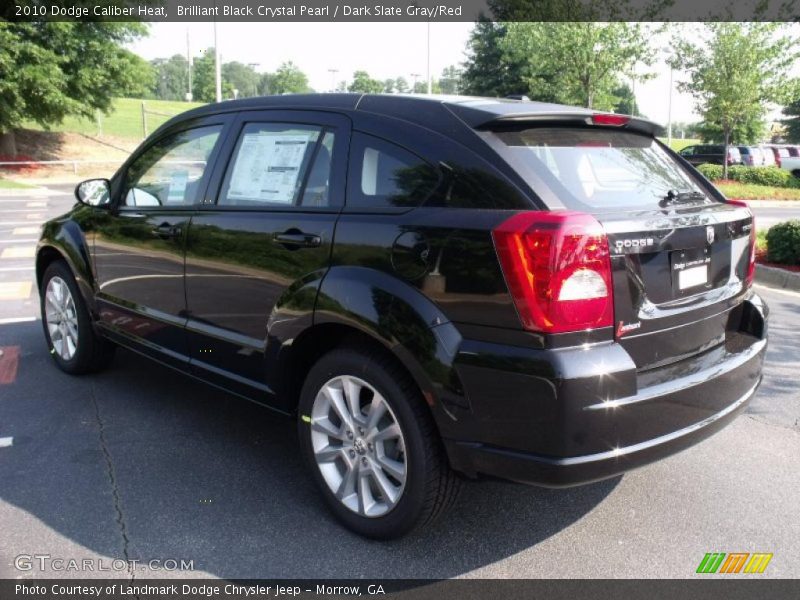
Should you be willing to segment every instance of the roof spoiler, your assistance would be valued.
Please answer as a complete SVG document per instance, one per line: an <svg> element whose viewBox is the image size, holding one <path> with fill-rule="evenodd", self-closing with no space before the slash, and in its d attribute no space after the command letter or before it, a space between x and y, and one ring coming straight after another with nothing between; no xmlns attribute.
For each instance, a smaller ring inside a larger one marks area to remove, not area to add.
<svg viewBox="0 0 800 600"><path fill-rule="evenodd" d="M587 125L639 132L654 136L663 133L664 127L646 119L613 113L593 112L554 112L516 113L494 116L479 123L474 123L473 127L477 129L490 129L529 123L538 125L545 124Z"/></svg>

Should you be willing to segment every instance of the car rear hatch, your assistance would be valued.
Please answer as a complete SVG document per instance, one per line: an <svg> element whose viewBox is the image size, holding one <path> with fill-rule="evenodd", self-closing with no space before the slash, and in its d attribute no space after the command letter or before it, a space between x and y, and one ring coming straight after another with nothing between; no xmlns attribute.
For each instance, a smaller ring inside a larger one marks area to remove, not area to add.
<svg viewBox="0 0 800 600"><path fill-rule="evenodd" d="M753 218L747 206L726 202L706 181L654 139L652 128L642 121L631 121L620 115L579 116L572 118L502 121L488 123L481 135L527 180L540 199L553 211L577 211L592 215L602 226L608 238L613 294L613 338L627 350L640 373L689 358L725 342L727 332L738 331L741 314L738 310L752 278Z"/></svg>

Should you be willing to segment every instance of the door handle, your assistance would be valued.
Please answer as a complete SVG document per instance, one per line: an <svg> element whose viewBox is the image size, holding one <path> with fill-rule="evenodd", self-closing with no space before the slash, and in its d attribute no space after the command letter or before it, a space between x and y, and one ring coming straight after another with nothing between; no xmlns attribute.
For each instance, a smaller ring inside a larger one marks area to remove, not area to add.
<svg viewBox="0 0 800 600"><path fill-rule="evenodd" d="M321 244L321 237L318 235L305 233L295 229L291 229L283 233L275 234L274 239L275 242L288 247L298 248L307 247L305 248L319 247Z"/></svg>
<svg viewBox="0 0 800 600"><path fill-rule="evenodd" d="M180 236L182 231L180 226L165 222L151 229L152 234L160 238L165 239L176 238Z"/></svg>

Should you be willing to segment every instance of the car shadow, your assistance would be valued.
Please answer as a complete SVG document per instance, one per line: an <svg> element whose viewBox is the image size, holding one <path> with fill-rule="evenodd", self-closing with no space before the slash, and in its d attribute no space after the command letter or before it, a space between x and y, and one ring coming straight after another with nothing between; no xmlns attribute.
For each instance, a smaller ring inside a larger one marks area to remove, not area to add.
<svg viewBox="0 0 800 600"><path fill-rule="evenodd" d="M74 378L59 372L48 356L38 322L0 326L0 346L19 346L19 367L13 382L0 386L0 436L14 436L14 446L0 450L0 499L20 510L3 507L4 521L13 510L15 520L0 524L9 533L0 544L0 553L51 552L63 541L24 538L24 529L37 520L67 539L70 553L81 559L88 551L113 558L191 560L196 571L227 578L321 578L325 577L442 578L466 574L545 541L589 513L616 487L620 478L577 488L549 490L494 481L468 482L455 506L442 519L423 531L394 542L372 542L349 533L330 517L299 455L294 423L268 410L195 381L127 351L119 351L110 369L100 374ZM528 578L548 575L526 572Z"/></svg>

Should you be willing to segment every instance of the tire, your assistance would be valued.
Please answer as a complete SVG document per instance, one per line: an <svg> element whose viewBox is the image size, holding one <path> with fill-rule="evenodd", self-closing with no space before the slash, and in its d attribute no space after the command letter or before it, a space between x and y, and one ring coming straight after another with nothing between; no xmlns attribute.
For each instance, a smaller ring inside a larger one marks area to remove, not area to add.
<svg viewBox="0 0 800 600"><path fill-rule="evenodd" d="M85 303L70 269L65 262L59 260L50 264L44 272L41 285L40 304L43 328L50 353L58 367L64 372L75 375L97 371L107 366L113 358L115 347L112 343L96 333Z"/></svg>
<svg viewBox="0 0 800 600"><path fill-rule="evenodd" d="M795 178L800 179L800 169L797 169L791 172L791 173Z"/></svg>
<svg viewBox="0 0 800 600"><path fill-rule="evenodd" d="M335 349L322 357L309 371L300 396L298 425L301 450L316 482L331 511L344 525L357 534L374 539L390 539L399 537L430 523L454 502L461 482L450 469L436 428L429 410L412 380L388 355L347 347ZM349 409L349 398L359 397L359 409L345 410L350 416L350 425L340 416L342 408L335 398L341 392L339 399ZM369 418L381 414L381 418L371 428ZM342 500L333 491L339 489ZM385 404L383 413L378 405Z"/></svg>

